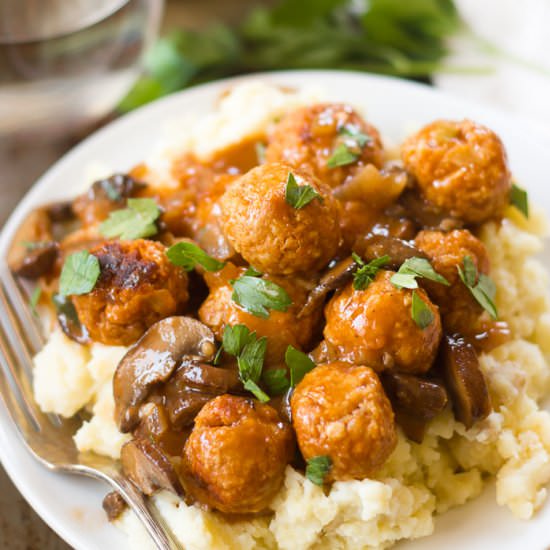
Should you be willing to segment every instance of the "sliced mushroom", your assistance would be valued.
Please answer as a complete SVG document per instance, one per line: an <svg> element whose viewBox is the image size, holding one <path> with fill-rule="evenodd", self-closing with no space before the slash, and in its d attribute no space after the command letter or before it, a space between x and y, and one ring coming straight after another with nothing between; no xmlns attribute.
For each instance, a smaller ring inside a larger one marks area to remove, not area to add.
<svg viewBox="0 0 550 550"><path fill-rule="evenodd" d="M154 386L167 381L185 357L206 362L213 360L216 349L214 335L210 329L198 321L189 317L176 316L164 319L151 326L140 339L127 353L120 362L114 376L113 384L115 403L115 415L119 428L123 432L131 431L139 421L139 408L151 391Z"/></svg>
<svg viewBox="0 0 550 550"><path fill-rule="evenodd" d="M435 206L428 202L421 196L417 190L413 189L408 189L399 197L399 202L404 208L409 216L413 218L418 225L424 228L433 229L437 229L443 231L449 231L462 228L464 224L459 220L448 215L442 212Z"/></svg>
<svg viewBox="0 0 550 550"><path fill-rule="evenodd" d="M350 281L353 275L358 268L358 265L351 256L337 263L323 275L316 286L310 291L306 302L298 314L298 318L311 314L318 308L322 306L328 293L342 287Z"/></svg>
<svg viewBox="0 0 550 550"><path fill-rule="evenodd" d="M384 235L370 233L356 240L354 247L355 252L365 260L363 261L369 261L387 255L390 259L387 265L389 268L398 269L401 264L408 259L415 257L427 258L425 254L409 242L402 240L398 238Z"/></svg>
<svg viewBox="0 0 550 550"><path fill-rule="evenodd" d="M127 503L119 493L115 491L112 491L105 496L102 503L102 506L107 515L109 521L115 521L124 511L127 507Z"/></svg>
<svg viewBox="0 0 550 550"><path fill-rule="evenodd" d="M423 441L428 423L428 421L419 417L410 414L397 408L395 411L395 418L396 422L401 428L406 437L412 441L420 444Z"/></svg>
<svg viewBox="0 0 550 550"><path fill-rule="evenodd" d="M164 389L166 409L174 429L180 429L191 424L198 413L206 403L215 397L227 393L242 393L244 389L238 375L237 369L231 368L222 368L196 362L184 361L167 383Z"/></svg>
<svg viewBox="0 0 550 550"><path fill-rule="evenodd" d="M47 212L50 219L53 223L60 223L70 221L74 219L75 215L72 204L72 201L58 201L50 204L46 206Z"/></svg>
<svg viewBox="0 0 550 550"><path fill-rule="evenodd" d="M486 417L491 411L491 404L487 386L484 376L479 366L479 362L474 347L459 335L445 336L442 342L442 360L441 364L447 388L452 400L455 417L468 428L472 427L476 422Z"/></svg>
<svg viewBox="0 0 550 550"><path fill-rule="evenodd" d="M443 385L435 381L425 379L412 375L387 371L382 375L382 382L388 396L395 407L412 416L427 420L431 419L444 409L448 401L447 393Z"/></svg>
<svg viewBox="0 0 550 550"><path fill-rule="evenodd" d="M70 297L64 296L60 294L54 294L52 297L52 301L55 307L58 322L63 332L71 339L81 344L87 344L90 340L89 334L85 326L81 324L75 307Z"/></svg>
<svg viewBox="0 0 550 550"><path fill-rule="evenodd" d="M106 218L112 209L122 208L126 203L127 198L134 196L141 190L147 186L146 184L138 181L126 174L115 174L107 178L94 182L87 192L75 198L72 204L72 210L86 224L94 224Z"/></svg>
<svg viewBox="0 0 550 550"><path fill-rule="evenodd" d="M37 278L47 273L55 263L59 248L52 235L52 223L45 208L40 208L31 212L17 230L8 253L8 265L15 274L27 278Z"/></svg>
<svg viewBox="0 0 550 550"><path fill-rule="evenodd" d="M121 460L123 472L144 494L149 496L159 489L165 489L173 492L177 494L182 494L183 490L176 471L172 463L156 444L149 440L140 438L131 440L124 445L121 450Z"/></svg>

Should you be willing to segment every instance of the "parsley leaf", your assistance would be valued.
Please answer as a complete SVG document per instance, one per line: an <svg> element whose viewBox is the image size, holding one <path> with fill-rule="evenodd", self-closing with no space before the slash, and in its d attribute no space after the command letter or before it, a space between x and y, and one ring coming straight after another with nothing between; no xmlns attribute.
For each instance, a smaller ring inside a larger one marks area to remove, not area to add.
<svg viewBox="0 0 550 550"><path fill-rule="evenodd" d="M390 261L390 257L386 255L374 259L367 263L364 262L356 253L352 253L352 259L361 267L354 273L353 284L354 290L365 290L374 279L379 269L385 265Z"/></svg>
<svg viewBox="0 0 550 550"><path fill-rule="evenodd" d="M286 311L292 302L286 291L281 287L271 281L247 275L243 275L239 279L232 281L233 287L232 299L248 312L261 318L267 319L269 316L269 309L280 311Z"/></svg>
<svg viewBox="0 0 550 550"><path fill-rule="evenodd" d="M59 284L59 293L64 296L73 295L80 295L88 293L92 291L100 274L100 266L98 258L87 251L83 250L69 255L65 261L61 272Z"/></svg>
<svg viewBox="0 0 550 550"><path fill-rule="evenodd" d="M265 159L266 145L262 142L258 141L255 145L255 150L257 158L259 164L261 164L265 163Z"/></svg>
<svg viewBox="0 0 550 550"><path fill-rule="evenodd" d="M271 398L259 387L258 383L262 375L263 366L267 343L267 337L256 338L256 333L252 333L245 325L240 324L235 326L226 325L223 336L222 348L228 353L237 357L237 361L240 379L243 384L245 389L253 393L256 398L262 402L267 402Z"/></svg>
<svg viewBox="0 0 550 550"><path fill-rule="evenodd" d="M398 288L403 288L414 289L418 288L418 284L415 278L420 277L431 280L449 287L449 282L442 276L435 271L429 261L426 259L418 257L414 257L406 260L400 267L398 271L390 280L393 285Z"/></svg>
<svg viewBox="0 0 550 550"><path fill-rule="evenodd" d="M134 199L127 200L127 208L114 211L109 214L109 218L100 224L100 233L107 238L119 237L126 240L148 237L156 234L158 229L155 223L160 214L160 209L154 200L149 198Z"/></svg>
<svg viewBox="0 0 550 550"><path fill-rule="evenodd" d="M201 265L206 271L213 272L220 271L225 266L225 262L221 262L210 256L194 243L182 241L168 248L166 255L172 264L183 267L187 271L193 270L197 264Z"/></svg>
<svg viewBox="0 0 550 550"><path fill-rule="evenodd" d="M463 283L470 291L476 300L490 315L494 319L498 319L498 312L494 302L496 291L496 286L490 277L484 274L478 274L475 264L470 256L463 257L463 267L457 266L458 273Z"/></svg>
<svg viewBox="0 0 550 550"><path fill-rule="evenodd" d="M252 265L249 265L243 275L248 276L257 277L261 277L263 274L259 271L255 269Z"/></svg>
<svg viewBox="0 0 550 550"><path fill-rule="evenodd" d="M269 402L270 398L252 379L247 379L244 383L244 388L252 393L257 399L263 403Z"/></svg>
<svg viewBox="0 0 550 550"><path fill-rule="evenodd" d="M320 456L313 457L308 460L305 473L307 478L313 483L319 486L322 486L325 478L332 466L332 461L330 457L322 455Z"/></svg>
<svg viewBox="0 0 550 550"><path fill-rule="evenodd" d="M32 314L36 317L38 317L38 313L36 309L38 303L40 299L42 292L42 290L40 286L36 286L31 295L29 301L29 305L31 309Z"/></svg>
<svg viewBox="0 0 550 550"><path fill-rule="evenodd" d="M262 376L262 382L266 387L270 395L275 396L285 393L290 387L290 383L286 375L286 369L282 368L278 368L265 371Z"/></svg>
<svg viewBox="0 0 550 550"><path fill-rule="evenodd" d="M351 124L347 124L339 129L339 134L347 137L351 139L355 143L357 147L362 148L368 143L373 141L371 136L362 132L358 126Z"/></svg>
<svg viewBox="0 0 550 550"><path fill-rule="evenodd" d="M350 164L354 163L359 157L357 153L352 152L348 146L344 143L340 143L334 150L332 155L327 161L327 165L329 168L333 168Z"/></svg>
<svg viewBox="0 0 550 550"><path fill-rule="evenodd" d="M224 331L222 345L226 352L237 357L241 353L244 347L255 339L255 335L243 324L239 324L235 325L225 325Z"/></svg>
<svg viewBox="0 0 550 550"><path fill-rule="evenodd" d="M310 359L308 355L289 345L287 348L285 355L285 362L289 368L290 374L290 386L293 387L300 383L304 376L316 366L314 362Z"/></svg>
<svg viewBox="0 0 550 550"><path fill-rule="evenodd" d="M511 189L510 196L510 203L513 205L527 218L529 217L529 212L528 195L526 191L520 187L514 182Z"/></svg>
<svg viewBox="0 0 550 550"><path fill-rule="evenodd" d="M267 343L267 337L262 337L258 339L254 335L252 339L245 345L237 358L239 374L243 383L250 379L257 383L261 376Z"/></svg>
<svg viewBox="0 0 550 550"><path fill-rule="evenodd" d="M434 316L432 312L422 298L421 299L416 290L413 290L412 297L411 313L411 317L422 330L429 326L433 322Z"/></svg>
<svg viewBox="0 0 550 550"><path fill-rule="evenodd" d="M317 199L323 203L323 199L319 193L310 185L298 185L294 175L290 172L289 172L285 189L285 201L296 209L301 209L311 202L312 200Z"/></svg>

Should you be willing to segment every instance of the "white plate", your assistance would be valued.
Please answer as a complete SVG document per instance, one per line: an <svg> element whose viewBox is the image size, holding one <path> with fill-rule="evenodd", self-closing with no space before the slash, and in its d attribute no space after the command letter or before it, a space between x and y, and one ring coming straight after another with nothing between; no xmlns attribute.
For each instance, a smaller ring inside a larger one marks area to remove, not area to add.
<svg viewBox="0 0 550 550"><path fill-rule="evenodd" d="M367 111L369 121L381 130L383 137L397 143L414 127L440 117L455 118L469 117L488 125L500 135L507 147L514 175L529 191L531 200L541 205L550 213L550 196L547 164L550 139L543 135L536 136L520 120L484 107L474 105L424 86L404 81L355 73L328 71L299 71L250 76L204 85L166 98L121 118L92 135L58 162L40 179L11 216L0 238L0 257L5 257L6 250L15 229L29 210L36 205L71 196L82 181L84 167L92 161L101 161L119 171L124 171L147 156L159 127L173 118L175 113L205 114L213 108L219 93L231 84L252 78L298 87L312 85L321 87L330 99L352 103ZM6 470L20 491L42 518L70 544L79 550L130 549L124 536L108 524L101 509L101 501L107 487L91 480L51 473L36 463L24 448L4 409L0 405L0 458ZM428 538L401 544L399 548L428 550L453 549L543 550L550 545L550 504L539 512L533 520L526 522L515 519L508 510L495 505L494 487L489 487L480 498L437 519L435 534Z"/></svg>

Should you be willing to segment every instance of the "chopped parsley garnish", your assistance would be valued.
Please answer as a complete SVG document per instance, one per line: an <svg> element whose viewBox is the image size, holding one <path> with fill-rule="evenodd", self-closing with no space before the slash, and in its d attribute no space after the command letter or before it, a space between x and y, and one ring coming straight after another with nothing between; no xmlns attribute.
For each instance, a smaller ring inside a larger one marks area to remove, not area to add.
<svg viewBox="0 0 550 550"><path fill-rule="evenodd" d="M529 217L529 212L528 195L526 191L518 186L515 182L513 182L510 194L510 203L513 205L527 218Z"/></svg>
<svg viewBox="0 0 550 550"><path fill-rule="evenodd" d="M397 273L391 277L390 281L395 287L400 288L414 289L418 288L417 277L421 277L444 285L449 287L449 282L442 276L435 271L428 260L420 257L412 257L414 258L407 259L400 267Z"/></svg>
<svg viewBox="0 0 550 550"><path fill-rule="evenodd" d="M92 291L100 274L100 266L98 258L87 251L83 250L69 255L65 261L61 272L59 284L59 293L64 296L73 295L80 295L88 293Z"/></svg>
<svg viewBox="0 0 550 550"><path fill-rule="evenodd" d="M257 158L258 163L261 164L265 163L265 157L266 145L262 142L258 141L255 145L255 150Z"/></svg>
<svg viewBox="0 0 550 550"><path fill-rule="evenodd" d="M285 189L285 198L286 202L296 209L301 209L315 199L317 199L323 203L323 199L319 193L310 185L298 185L295 176L290 172L289 172Z"/></svg>
<svg viewBox="0 0 550 550"><path fill-rule="evenodd" d="M127 200L127 208L114 211L109 214L109 218L100 224L100 233L107 238L135 239L148 237L156 234L158 229L155 223L160 214L160 209L154 200L149 198L136 198Z"/></svg>
<svg viewBox="0 0 550 550"><path fill-rule="evenodd" d="M322 455L324 456L317 456L307 460L307 464L305 473L307 478L313 483L319 486L323 485L325 478L332 466L332 461L330 457Z"/></svg>
<svg viewBox="0 0 550 550"><path fill-rule="evenodd" d="M374 259L367 263L364 262L356 253L352 253L353 260L361 267L355 272L353 280L353 286L355 290L365 290L373 280L380 269L390 261L390 257L386 255L379 258Z"/></svg>
<svg viewBox="0 0 550 550"><path fill-rule="evenodd" d="M359 157L359 154L354 152L344 143L340 143L334 150L332 155L327 161L327 166L330 168L334 168L354 163Z"/></svg>
<svg viewBox="0 0 550 550"><path fill-rule="evenodd" d="M362 132L358 126L351 124L347 124L339 129L339 134L351 139L358 147L362 148L368 143L372 142L373 138L369 135Z"/></svg>
<svg viewBox="0 0 550 550"><path fill-rule="evenodd" d="M260 277L263 275L262 272L261 272L257 270L251 265L249 265L243 275L248 276L256 277Z"/></svg>
<svg viewBox="0 0 550 550"><path fill-rule="evenodd" d="M482 273L478 273L476 266L470 256L463 257L463 266L457 266L458 273L463 283L470 291L476 300L490 315L494 319L498 319L498 313L494 301L496 293L496 286L490 277Z"/></svg>
<svg viewBox="0 0 550 550"><path fill-rule="evenodd" d="M239 305L248 312L261 318L267 319L269 316L269 310L286 311L292 302L286 291L281 287L271 281L248 275L243 275L239 279L231 281L233 288L232 299Z"/></svg>
<svg viewBox="0 0 550 550"><path fill-rule="evenodd" d="M213 272L220 271L225 266L225 262L221 262L210 256L194 243L182 241L171 246L166 252L168 259L175 265L183 267L187 271L193 270L197 264L201 265L206 271Z"/></svg>
<svg viewBox="0 0 550 550"><path fill-rule="evenodd" d="M38 314L36 308L41 296L42 292L42 290L40 286L36 286L31 295L29 301L29 305L31 309L32 314L36 317L38 317Z"/></svg>
<svg viewBox="0 0 550 550"><path fill-rule="evenodd" d="M290 383L286 374L286 369L282 368L278 368L265 371L262 376L262 381L268 391L269 395L276 396L283 394L290 388Z"/></svg>
<svg viewBox="0 0 550 550"><path fill-rule="evenodd" d="M294 387L301 382L305 375L315 367L315 363L310 359L308 355L289 345L287 348L285 355L285 362L288 367L290 372L290 386Z"/></svg>
<svg viewBox="0 0 550 550"><path fill-rule="evenodd" d="M223 348L228 353L235 356L239 356L245 346L256 338L244 324L238 324L236 325L226 325L224 331L222 343Z"/></svg>
<svg viewBox="0 0 550 550"><path fill-rule="evenodd" d="M432 322L434 318L433 312L429 308L428 306L415 290L413 290L412 297L411 312L411 316L419 328L424 329L429 326Z"/></svg>
<svg viewBox="0 0 550 550"><path fill-rule="evenodd" d="M251 333L247 327L243 325L238 325L232 326L226 325L224 332L222 345L226 352L236 357L239 371L239 377L243 384L245 389L254 394L256 398L262 402L267 402L271 398L260 388L258 384L262 375L263 366L267 343L267 337L257 338L256 333Z"/></svg>

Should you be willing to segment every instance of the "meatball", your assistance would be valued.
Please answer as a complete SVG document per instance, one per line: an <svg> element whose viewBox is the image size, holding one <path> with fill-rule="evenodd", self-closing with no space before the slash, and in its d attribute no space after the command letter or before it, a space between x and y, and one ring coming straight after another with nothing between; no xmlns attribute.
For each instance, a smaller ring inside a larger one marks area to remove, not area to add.
<svg viewBox="0 0 550 550"><path fill-rule="evenodd" d="M402 149L401 156L407 170L415 176L420 190L426 199L444 212L469 224L479 224L492 218L500 217L509 201L511 178L508 168L506 151L498 136L488 128L469 120L457 121L438 120L428 125L404 142Z"/></svg>
<svg viewBox="0 0 550 550"><path fill-rule="evenodd" d="M222 226L230 243L251 265L263 272L279 275L288 275L319 270L327 264L335 254L340 242L339 215L339 205L328 189L315 178L284 164L274 163L256 167L230 185L220 200ZM285 190L290 172L294 175L298 186L310 185L321 195L301 208L296 208L285 200Z"/></svg>
<svg viewBox="0 0 550 550"><path fill-rule="evenodd" d="M92 248L89 252L98 258L101 270L100 275L93 290L86 294L72 297L80 321L87 329L92 339L108 345L129 345L135 342L149 326L164 318L181 312L188 299L187 284L187 276L182 269L171 264L165 254L165 247L159 243L145 240L110 241Z"/></svg>
<svg viewBox="0 0 550 550"><path fill-rule="evenodd" d="M476 266L478 273L489 274L489 258L484 244L467 230L457 230L447 233L426 230L419 233L415 240L415 245L428 256L435 270L447 279L451 286L447 287L425 280L420 281L433 301L439 306L444 326L448 333L459 332L465 335L474 331L483 309L460 279L457 267L463 265L463 261L466 256L470 257Z"/></svg>
<svg viewBox="0 0 550 550"><path fill-rule="evenodd" d="M239 278L246 270L228 263L222 271L215 273L206 273L205 278L210 290L210 294L199 309L199 319L212 329L218 339L222 339L225 326L230 325L243 324L258 335L267 337L266 364L278 364L283 360L288 344L300 349L306 349L312 339L322 311L315 311L298 319L297 315L307 298L306 290L301 288L296 281L291 282L280 278L268 277L274 282L285 288L293 302L286 312L271 310L269 318L264 319L247 312L232 299L233 291L230 280Z"/></svg>
<svg viewBox="0 0 550 550"><path fill-rule="evenodd" d="M379 371L389 368L412 374L420 374L429 370L435 358L442 334L440 317L438 309L421 288L415 291L433 313L433 321L422 330L411 317L412 291L407 289L397 289L390 281L393 272L381 270L371 284L364 290L355 290L351 283L334 296L325 308L326 323L324 335L328 345L333 348L336 356L343 360L358 364L366 364Z"/></svg>
<svg viewBox="0 0 550 550"><path fill-rule="evenodd" d="M266 508L283 483L285 468L293 457L295 444L291 426L281 421L276 410L255 400L225 394L212 400L205 405L195 419L195 425L185 445L183 455L183 484L187 495L208 507L232 514L258 513Z"/></svg>
<svg viewBox="0 0 550 550"><path fill-rule="evenodd" d="M371 475L384 463L396 446L397 438L392 407L375 372L369 367L351 365L340 361L319 366L308 373L295 389L291 398L292 420L300 450L306 460L319 456L329 456L333 465L326 476L326 481L362 479Z"/></svg>
<svg viewBox="0 0 550 550"><path fill-rule="evenodd" d="M269 139L265 154L267 162L284 162L309 172L331 187L337 187L361 167L370 163L380 167L383 162L383 151L379 133L348 105L338 104L317 104L317 105L301 108L287 115L275 128ZM355 162L331 168L327 162L341 143L358 156ZM359 132L368 138L363 146L353 135Z"/></svg>

